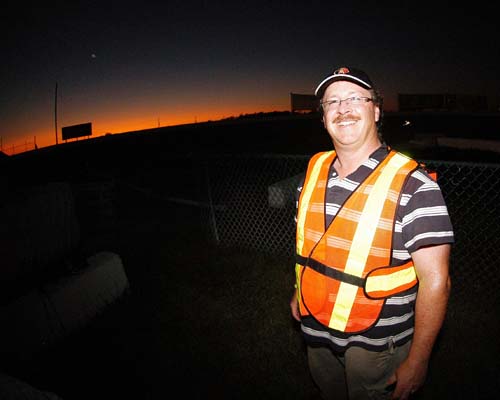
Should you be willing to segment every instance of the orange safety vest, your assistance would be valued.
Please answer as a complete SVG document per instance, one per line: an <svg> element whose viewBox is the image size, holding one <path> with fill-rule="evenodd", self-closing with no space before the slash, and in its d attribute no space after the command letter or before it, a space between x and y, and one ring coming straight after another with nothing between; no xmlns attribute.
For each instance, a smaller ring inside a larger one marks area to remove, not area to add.
<svg viewBox="0 0 500 400"><path fill-rule="evenodd" d="M419 166L417 162L391 149L387 156L356 189L339 210L329 227L325 231L325 210L326 188L330 166L336 157L335 151L317 153L312 157L308 167L298 206L296 245L297 254L296 275L300 312L302 316L311 316L328 328L347 333L358 333L368 329L376 323L387 297L404 291L416 285L418 281L412 260L400 266L391 266L392 239L397 206L403 186L408 176Z"/></svg>

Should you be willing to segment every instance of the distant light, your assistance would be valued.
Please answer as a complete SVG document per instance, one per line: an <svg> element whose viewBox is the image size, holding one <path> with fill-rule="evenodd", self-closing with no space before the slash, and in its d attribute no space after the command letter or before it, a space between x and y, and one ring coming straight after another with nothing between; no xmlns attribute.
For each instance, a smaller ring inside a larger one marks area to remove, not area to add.
<svg viewBox="0 0 500 400"><path fill-rule="evenodd" d="M95 59L96 58L96 54L92 53L91 56L91 58Z"/></svg>
<svg viewBox="0 0 500 400"><path fill-rule="evenodd" d="M402 126L408 126L412 123L410 121L406 120L405 120Z"/></svg>

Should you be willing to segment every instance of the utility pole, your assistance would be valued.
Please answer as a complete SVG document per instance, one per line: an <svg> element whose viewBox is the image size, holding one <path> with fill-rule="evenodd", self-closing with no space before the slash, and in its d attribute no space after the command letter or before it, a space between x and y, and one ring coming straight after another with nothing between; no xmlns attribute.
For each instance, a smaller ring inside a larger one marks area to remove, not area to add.
<svg viewBox="0 0 500 400"><path fill-rule="evenodd" d="M56 146L58 143L58 137L57 120L57 91L58 85L56 81L55 88L55 132Z"/></svg>

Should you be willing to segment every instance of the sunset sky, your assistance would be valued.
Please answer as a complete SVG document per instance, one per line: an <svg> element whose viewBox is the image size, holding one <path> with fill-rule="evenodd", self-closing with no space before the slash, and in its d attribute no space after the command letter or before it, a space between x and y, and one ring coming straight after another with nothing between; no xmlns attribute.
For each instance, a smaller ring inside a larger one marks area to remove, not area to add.
<svg viewBox="0 0 500 400"><path fill-rule="evenodd" d="M303 1L142 1L37 3L33 6L8 0L2 11L1 42L0 138L2 150L8 154L32 149L35 139L39 148L55 144L55 88L57 83L58 142L62 144L61 127L92 121L93 137L155 127L207 121L257 112L290 110L290 92L312 94L317 84L336 67L347 65L365 69L385 97L386 109L397 110L397 93L463 93L499 96L499 28L493 2L475 2L467 6L436 7L437 2L398 2L396 7L385 8L373 2Z"/></svg>

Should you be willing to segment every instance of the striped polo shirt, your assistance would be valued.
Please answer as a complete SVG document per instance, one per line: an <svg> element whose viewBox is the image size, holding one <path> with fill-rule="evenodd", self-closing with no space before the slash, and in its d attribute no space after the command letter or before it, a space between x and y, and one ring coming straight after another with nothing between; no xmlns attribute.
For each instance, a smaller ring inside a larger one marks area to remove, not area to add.
<svg viewBox="0 0 500 400"><path fill-rule="evenodd" d="M393 265L400 265L409 260L412 252L424 246L454 243L453 228L443 196L439 186L422 167L411 174L403 187L397 208L392 251ZM393 345L402 345L412 338L414 330L414 310L418 285L407 291L391 297L386 300L379 319L373 327L360 334L349 334L332 330L322 325L310 316L302 317L301 328L307 343L328 345L336 352L343 352L349 347L355 345L374 351L382 351ZM330 224L343 204L349 196L369 175L386 156L389 150L386 145L381 145L356 171L341 180L331 163L327 185L325 206L326 226ZM303 180L298 188L296 205L303 185Z"/></svg>

